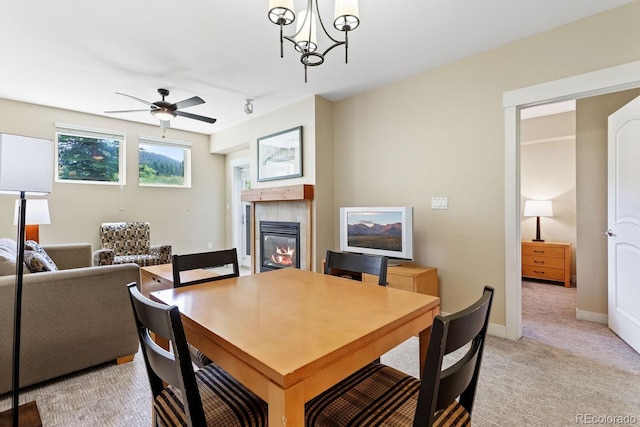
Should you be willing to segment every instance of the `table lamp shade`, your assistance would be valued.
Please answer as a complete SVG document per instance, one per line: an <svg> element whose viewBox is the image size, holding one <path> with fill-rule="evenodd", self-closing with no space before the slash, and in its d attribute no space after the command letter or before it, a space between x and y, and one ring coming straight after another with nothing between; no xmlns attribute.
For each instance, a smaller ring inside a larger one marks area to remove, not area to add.
<svg viewBox="0 0 640 427"><path fill-rule="evenodd" d="M553 212L552 201L548 200L539 201L537 200L527 200L525 203L524 217L553 217Z"/></svg>
<svg viewBox="0 0 640 427"><path fill-rule="evenodd" d="M552 201L548 200L539 201L535 200L527 200L525 203L524 217L536 217L536 235L535 239L531 239L535 242L545 242L541 239L540 224L540 217L553 217Z"/></svg>
<svg viewBox="0 0 640 427"><path fill-rule="evenodd" d="M26 216L25 220L25 224L51 224L49 212L48 203L47 199L28 199L26 202L26 208L25 212ZM20 200L16 200L14 215L14 225L18 225L19 213Z"/></svg>
<svg viewBox="0 0 640 427"><path fill-rule="evenodd" d="M2 133L0 133L0 192L25 192L32 195L43 195L51 192L53 176L53 154L54 150L53 141L49 140Z"/></svg>

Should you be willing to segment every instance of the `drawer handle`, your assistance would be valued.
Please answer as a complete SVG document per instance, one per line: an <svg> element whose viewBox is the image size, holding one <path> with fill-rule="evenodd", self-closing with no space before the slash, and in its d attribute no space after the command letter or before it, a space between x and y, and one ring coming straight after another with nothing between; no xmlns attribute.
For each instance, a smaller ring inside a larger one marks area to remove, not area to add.
<svg viewBox="0 0 640 427"><path fill-rule="evenodd" d="M533 250L534 253L544 254L546 252L543 250Z"/></svg>
<svg viewBox="0 0 640 427"><path fill-rule="evenodd" d="M534 273L539 274L545 274L545 272L543 271L538 271L534 270Z"/></svg>
<svg viewBox="0 0 640 427"><path fill-rule="evenodd" d="M539 264L545 264L545 261L535 260L532 262Z"/></svg>

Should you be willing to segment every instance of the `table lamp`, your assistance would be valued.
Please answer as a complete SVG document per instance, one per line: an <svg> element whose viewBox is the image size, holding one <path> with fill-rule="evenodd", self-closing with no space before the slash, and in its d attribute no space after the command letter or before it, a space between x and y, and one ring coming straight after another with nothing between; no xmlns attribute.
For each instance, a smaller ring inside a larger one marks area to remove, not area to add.
<svg viewBox="0 0 640 427"><path fill-rule="evenodd" d="M51 224L50 220L48 202L46 199L29 199L27 202L25 225L25 241L32 240L39 244L39 224ZM14 215L14 225L18 225L20 200L16 200Z"/></svg>
<svg viewBox="0 0 640 427"><path fill-rule="evenodd" d="M553 217L552 201L548 200L541 201L535 200L528 200L525 202L524 217L537 217L536 222L536 238L531 241L538 242L545 242L541 239L540 228L540 217Z"/></svg>
<svg viewBox="0 0 640 427"><path fill-rule="evenodd" d="M37 406L34 401L19 406L20 348L22 300L22 293L24 266L24 255L25 243L27 195L42 195L50 193L52 188L54 150L53 141L9 134L0 134L0 193L19 193L18 208L18 229L17 238L18 248L16 258L16 271L12 370L12 409L0 413L0 425L8 425L10 419L13 427L22 426L41 426L41 421Z"/></svg>

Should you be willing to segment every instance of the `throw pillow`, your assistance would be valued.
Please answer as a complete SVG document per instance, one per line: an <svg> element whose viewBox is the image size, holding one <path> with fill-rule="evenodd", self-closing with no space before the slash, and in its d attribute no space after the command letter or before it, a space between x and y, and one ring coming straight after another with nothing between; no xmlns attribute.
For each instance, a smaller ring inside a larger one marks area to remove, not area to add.
<svg viewBox="0 0 640 427"><path fill-rule="evenodd" d="M24 255L24 262L30 272L34 273L38 272L51 271L56 271L50 268L55 268L55 263L52 267L49 263L42 254L36 251L32 250L25 250Z"/></svg>
<svg viewBox="0 0 640 427"><path fill-rule="evenodd" d="M55 263L49 256L43 248L36 242L32 240L27 240L25 243L25 264L29 265L26 261L26 250L34 251L40 254L48 267L46 271L59 271Z"/></svg>

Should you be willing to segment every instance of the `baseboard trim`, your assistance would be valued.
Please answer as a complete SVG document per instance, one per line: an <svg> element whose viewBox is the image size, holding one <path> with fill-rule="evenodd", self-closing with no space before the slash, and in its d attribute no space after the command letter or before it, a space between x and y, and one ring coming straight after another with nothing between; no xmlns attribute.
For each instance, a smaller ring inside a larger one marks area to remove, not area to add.
<svg viewBox="0 0 640 427"><path fill-rule="evenodd" d="M599 323L604 324L608 324L608 315L606 314L592 312L576 309L576 318L579 320L585 320Z"/></svg>

